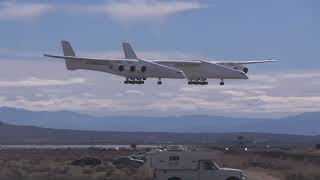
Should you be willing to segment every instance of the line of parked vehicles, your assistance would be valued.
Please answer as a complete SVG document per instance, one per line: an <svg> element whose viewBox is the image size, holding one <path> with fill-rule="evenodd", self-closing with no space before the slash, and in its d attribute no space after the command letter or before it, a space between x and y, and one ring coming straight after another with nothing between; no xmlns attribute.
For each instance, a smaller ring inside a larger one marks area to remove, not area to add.
<svg viewBox="0 0 320 180"><path fill-rule="evenodd" d="M113 164L120 168L123 167L143 168L145 175L151 179L156 180L245 180L246 178L243 171L238 169L226 168L220 167L217 163L220 155L214 152L207 152L193 151L186 149L182 146L169 146L165 149L157 149L153 150L141 155L135 155L118 158L113 160Z"/></svg>

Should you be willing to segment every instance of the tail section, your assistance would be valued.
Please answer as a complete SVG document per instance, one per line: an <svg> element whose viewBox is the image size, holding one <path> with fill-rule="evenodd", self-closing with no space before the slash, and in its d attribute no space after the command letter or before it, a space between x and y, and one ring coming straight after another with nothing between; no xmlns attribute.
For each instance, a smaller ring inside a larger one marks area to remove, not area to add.
<svg viewBox="0 0 320 180"><path fill-rule="evenodd" d="M64 56L76 56L74 51L70 43L71 42L66 41L62 40L64 41L61 41L63 50Z"/></svg>
<svg viewBox="0 0 320 180"><path fill-rule="evenodd" d="M69 56L73 57L76 56L76 55L70 43L71 42L65 41L64 40L62 41L61 42L64 55L65 56ZM66 57L65 59L66 67L69 70L73 70L77 69L76 64L77 66L77 60L71 59Z"/></svg>
<svg viewBox="0 0 320 180"><path fill-rule="evenodd" d="M129 43L122 43L122 45L124 53L126 59L138 59L133 49Z"/></svg>

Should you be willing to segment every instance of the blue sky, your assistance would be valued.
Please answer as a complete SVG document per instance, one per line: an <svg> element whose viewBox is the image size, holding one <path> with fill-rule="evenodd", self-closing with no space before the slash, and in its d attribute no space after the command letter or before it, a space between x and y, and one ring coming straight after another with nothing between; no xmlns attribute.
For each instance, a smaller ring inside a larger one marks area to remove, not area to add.
<svg viewBox="0 0 320 180"><path fill-rule="evenodd" d="M170 15L153 15L149 18L143 17L120 19L107 12L96 10L85 10L89 6L107 6L111 4L115 4L120 1L92 1L84 3L80 1L48 1L48 5L43 1L28 1L28 4L35 3L46 4L49 8L31 17L1 18L1 34L3 35L0 48L12 50L33 51L57 49L57 43L62 39L67 39L73 42L81 51L105 51L118 49L121 41L129 41L136 45L136 49L146 51L177 51L186 52L208 58L229 58L233 59L250 58L274 58L280 61L271 67L276 68L315 68L320 66L320 34L320 15L319 11L320 5L319 1L281 0L260 1L248 0L241 1L229 0L220 1L174 1L177 2L192 3L201 7L178 9ZM16 5L27 1L8 1ZM140 4L152 1L131 1ZM127 13L125 9L120 13ZM125 4L130 1L121 1ZM173 1L164 1L169 4Z"/></svg>
<svg viewBox="0 0 320 180"><path fill-rule="evenodd" d="M70 100L70 105L59 104L63 109L78 111L87 111L97 114L108 114L112 107L120 106L118 114L127 114L133 112L150 112L146 115L159 115L166 111L168 115L201 114L215 114L231 116L278 116L318 110L317 105L320 94L316 93L320 88L320 84L310 85L319 78L320 60L320 2L316 0L273 0L265 1L247 0L183 1L137 0L105 1L99 0L85 1L73 0L38 1L34 0L24 1L0 1L0 59L2 75L0 81L0 100L3 105L37 110L64 110L45 103L53 101L57 104ZM61 53L59 42L62 38L71 41L79 54L97 56L121 56L120 43L124 41L132 42L138 55L145 57L187 59L201 58L210 60L277 59L277 63L262 65L255 65L250 69L252 80L241 82L231 81L229 87L217 89L215 80L206 88L188 87L184 81L175 87L175 81L168 80L167 87L154 87L154 82L147 84L146 89L153 90L155 94L150 94L145 89L122 86L122 79L105 74L84 71L67 73L62 62L53 62L40 56L43 52ZM200 93L204 100L195 102L192 98L180 100L181 91L187 90L185 96L197 98ZM66 99L72 94L62 90L75 91L81 95L75 100ZM219 107L230 103L238 105L232 109L233 113L228 113L228 109ZM275 107L280 102L284 104L303 104L296 107ZM92 101L96 102L91 107L81 108L81 103ZM102 99L110 103L110 107L101 106L97 99ZM246 110L252 104L259 104L261 109ZM122 101L120 105L114 102L116 91ZM169 102L168 108L158 104L162 101ZM102 86L111 82L115 84L113 88ZM220 100L220 93L228 97ZM141 108L129 106L137 103ZM170 102L173 98L178 98L176 102ZM70 108L72 102L77 108ZM48 72L47 68L57 68ZM261 97L258 99L250 99L249 97ZM51 92L42 91L51 88ZM161 97L161 93L169 99ZM18 89L14 84L20 84ZM212 105L213 101L220 102ZM291 88L289 93L286 87ZM245 88L246 84L251 89ZM159 95L158 99L153 95ZM94 83L95 90L92 89Z"/></svg>

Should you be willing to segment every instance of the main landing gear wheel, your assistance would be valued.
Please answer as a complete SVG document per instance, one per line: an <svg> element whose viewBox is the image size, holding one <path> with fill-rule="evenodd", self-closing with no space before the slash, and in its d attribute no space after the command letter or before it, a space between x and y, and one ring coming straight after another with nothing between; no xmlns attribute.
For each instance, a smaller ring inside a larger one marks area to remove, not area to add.
<svg viewBox="0 0 320 180"><path fill-rule="evenodd" d="M222 87L224 85L224 81L221 81L220 84Z"/></svg>
<svg viewBox="0 0 320 180"><path fill-rule="evenodd" d="M144 84L144 80L143 80L140 78L126 78L126 81L125 79L124 84L140 84L138 85L143 84Z"/></svg>
<svg viewBox="0 0 320 180"><path fill-rule="evenodd" d="M208 81L205 79L196 79L198 80L189 79L188 84L189 85L208 85Z"/></svg>
<svg viewBox="0 0 320 180"><path fill-rule="evenodd" d="M157 83L159 85L163 84L162 83L161 79L160 77Z"/></svg>

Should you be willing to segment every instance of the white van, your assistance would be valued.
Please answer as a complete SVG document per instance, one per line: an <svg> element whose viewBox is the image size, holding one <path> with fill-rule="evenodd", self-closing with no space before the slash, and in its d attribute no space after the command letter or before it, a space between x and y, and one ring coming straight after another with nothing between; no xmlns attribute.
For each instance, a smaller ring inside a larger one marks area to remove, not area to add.
<svg viewBox="0 0 320 180"><path fill-rule="evenodd" d="M217 165L216 160L220 156L211 152L205 152L189 151L184 149L180 146L171 146L166 150L158 150L150 152L145 155L146 161L144 166L146 176L154 180L246 180L242 170L226 168L222 168Z"/></svg>

